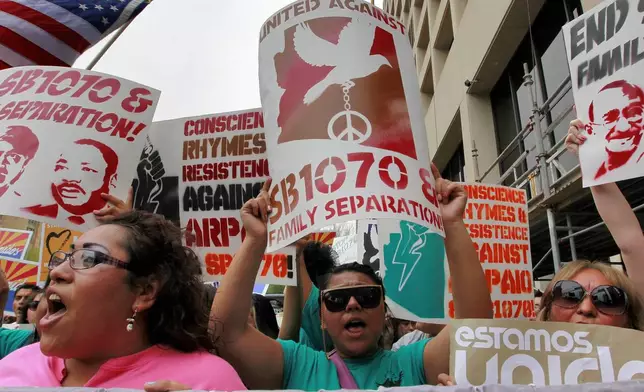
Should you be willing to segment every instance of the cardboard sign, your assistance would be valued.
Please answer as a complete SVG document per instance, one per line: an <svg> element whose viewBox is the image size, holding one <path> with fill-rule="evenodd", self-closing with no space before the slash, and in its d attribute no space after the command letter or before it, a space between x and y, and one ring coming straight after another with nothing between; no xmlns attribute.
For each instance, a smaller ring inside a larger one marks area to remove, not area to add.
<svg viewBox="0 0 644 392"><path fill-rule="evenodd" d="M447 288L445 269L445 249L443 237L424 226L412 222L387 219L378 219L378 226L379 240L382 245L382 260L380 272L385 287L387 304L395 317L400 319L425 322L433 322L438 319L442 321L445 317L446 312L445 293Z"/></svg>
<svg viewBox="0 0 644 392"><path fill-rule="evenodd" d="M167 217L178 222L186 231L186 245L194 250L204 263L204 278L208 281L220 281L225 274L245 235L240 216L240 210L246 201L257 196L269 175L264 130L263 114L259 108L244 111L178 119L154 123L137 168L137 176L134 182L135 196L135 207L163 214ZM257 279L257 283L291 285L296 285L294 248L290 247L276 253L266 254Z"/></svg>
<svg viewBox="0 0 644 392"><path fill-rule="evenodd" d="M326 245L331 246L332 246L336 237L336 233L332 232L318 232L316 233L312 233L309 238L310 241L320 242Z"/></svg>
<svg viewBox="0 0 644 392"><path fill-rule="evenodd" d="M85 70L54 67L23 67L0 71L0 213L31 219L84 231L96 225L93 211L104 207L106 203L100 195L107 192L125 200L138 155L143 147L146 133L151 122L160 92L127 80Z"/></svg>
<svg viewBox="0 0 644 392"><path fill-rule="evenodd" d="M616 381L644 380L644 333L636 330L605 326L563 323L502 320L455 320L451 322L451 351L450 372L458 386L504 384L534 384L538 386L573 385L585 383L612 383Z"/></svg>
<svg viewBox="0 0 644 392"><path fill-rule="evenodd" d="M39 284L43 285L46 281L49 271L48 265L53 253L60 251L69 252L74 241L82 235L82 232L77 231L57 226L42 224L41 246L41 256L40 261Z"/></svg>
<svg viewBox="0 0 644 392"><path fill-rule="evenodd" d="M603 2L564 26L563 30L570 69L574 99L578 116L586 125L583 134L588 138L579 151L584 187L644 176L644 145L641 140L644 135L644 57L641 38L644 33L644 6L641 0L612 0Z"/></svg>
<svg viewBox="0 0 644 392"><path fill-rule="evenodd" d="M23 259L27 251L33 232L26 230L17 230L4 228L0 228L0 257L7 257L17 259Z"/></svg>
<svg viewBox="0 0 644 392"><path fill-rule="evenodd" d="M405 27L394 18L367 2L357 0L349 7L337 1L294 3L274 14L261 28L259 50L260 91L267 129L266 142L273 183L271 194L273 209L269 224L269 250L278 249L309 233L333 223L366 218L395 218L413 221L442 234L442 226L430 164L416 68Z"/></svg>

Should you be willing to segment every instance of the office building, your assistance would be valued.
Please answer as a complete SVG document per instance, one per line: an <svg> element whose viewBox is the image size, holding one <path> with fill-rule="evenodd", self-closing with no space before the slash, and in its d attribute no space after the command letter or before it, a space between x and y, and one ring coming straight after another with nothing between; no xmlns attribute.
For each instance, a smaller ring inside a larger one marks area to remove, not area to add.
<svg viewBox="0 0 644 392"><path fill-rule="evenodd" d="M532 253L535 277L547 279L554 270L554 262L582 258L607 260L619 252L598 215L588 190L582 188L578 161L563 146L569 122L575 118L569 73L561 26L598 4L600 0L384 0L383 9L396 17L406 26L416 62L431 156L445 177L453 180L503 184L526 189L529 200ZM623 181L620 186L634 208L644 203L644 180Z"/></svg>

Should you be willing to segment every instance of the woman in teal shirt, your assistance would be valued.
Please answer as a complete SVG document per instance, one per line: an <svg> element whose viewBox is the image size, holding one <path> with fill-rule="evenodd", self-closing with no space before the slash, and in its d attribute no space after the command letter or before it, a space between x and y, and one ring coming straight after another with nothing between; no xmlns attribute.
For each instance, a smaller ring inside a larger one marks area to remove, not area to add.
<svg viewBox="0 0 644 392"><path fill-rule="evenodd" d="M291 341L276 341L247 326L247 306L242 305L250 301L254 284L267 243L267 221L270 211L269 180L258 197L247 202L241 210L241 216L247 235L235 256L215 298L211 314L211 331L221 343L218 349L219 355L233 365L249 389L267 389L332 390L341 388L336 366L327 358L327 354ZM436 338L404 347L395 353L380 349L378 343L382 336L385 323L384 289L381 281L372 270L358 264L337 267L321 289L321 328L329 333L339 356L343 360L360 389L376 389L380 386L411 386L437 383L439 374L449 372L449 327L442 331ZM465 191L462 186L440 178L438 171L432 166L446 236L445 245L451 276L453 297L457 318L492 318L492 306L486 280L474 247L462 219L467 199Z"/></svg>

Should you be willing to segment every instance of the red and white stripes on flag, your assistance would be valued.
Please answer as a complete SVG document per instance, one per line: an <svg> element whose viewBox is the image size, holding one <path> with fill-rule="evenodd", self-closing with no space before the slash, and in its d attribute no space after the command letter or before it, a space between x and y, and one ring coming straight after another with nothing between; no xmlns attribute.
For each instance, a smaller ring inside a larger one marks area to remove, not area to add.
<svg viewBox="0 0 644 392"><path fill-rule="evenodd" d="M142 0L0 0L0 69L19 66L38 65L71 66L82 53L106 35L118 28L137 15L147 5L148 1Z"/></svg>

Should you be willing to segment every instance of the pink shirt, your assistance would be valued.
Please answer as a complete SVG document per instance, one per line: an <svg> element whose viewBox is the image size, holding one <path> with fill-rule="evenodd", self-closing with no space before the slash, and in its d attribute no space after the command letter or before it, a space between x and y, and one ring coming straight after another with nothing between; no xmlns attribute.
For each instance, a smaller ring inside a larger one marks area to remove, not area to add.
<svg viewBox="0 0 644 392"><path fill-rule="evenodd" d="M141 352L129 356L108 360L88 382L84 387L144 389L144 383L162 380L176 381L196 390L211 390L232 391L247 390L232 366L219 357L205 352L183 353L173 350L154 346ZM20 387L24 386L43 387L60 387L65 370L64 360L56 357L46 357L40 350L39 344L33 344L13 352L0 361L0 387Z"/></svg>

